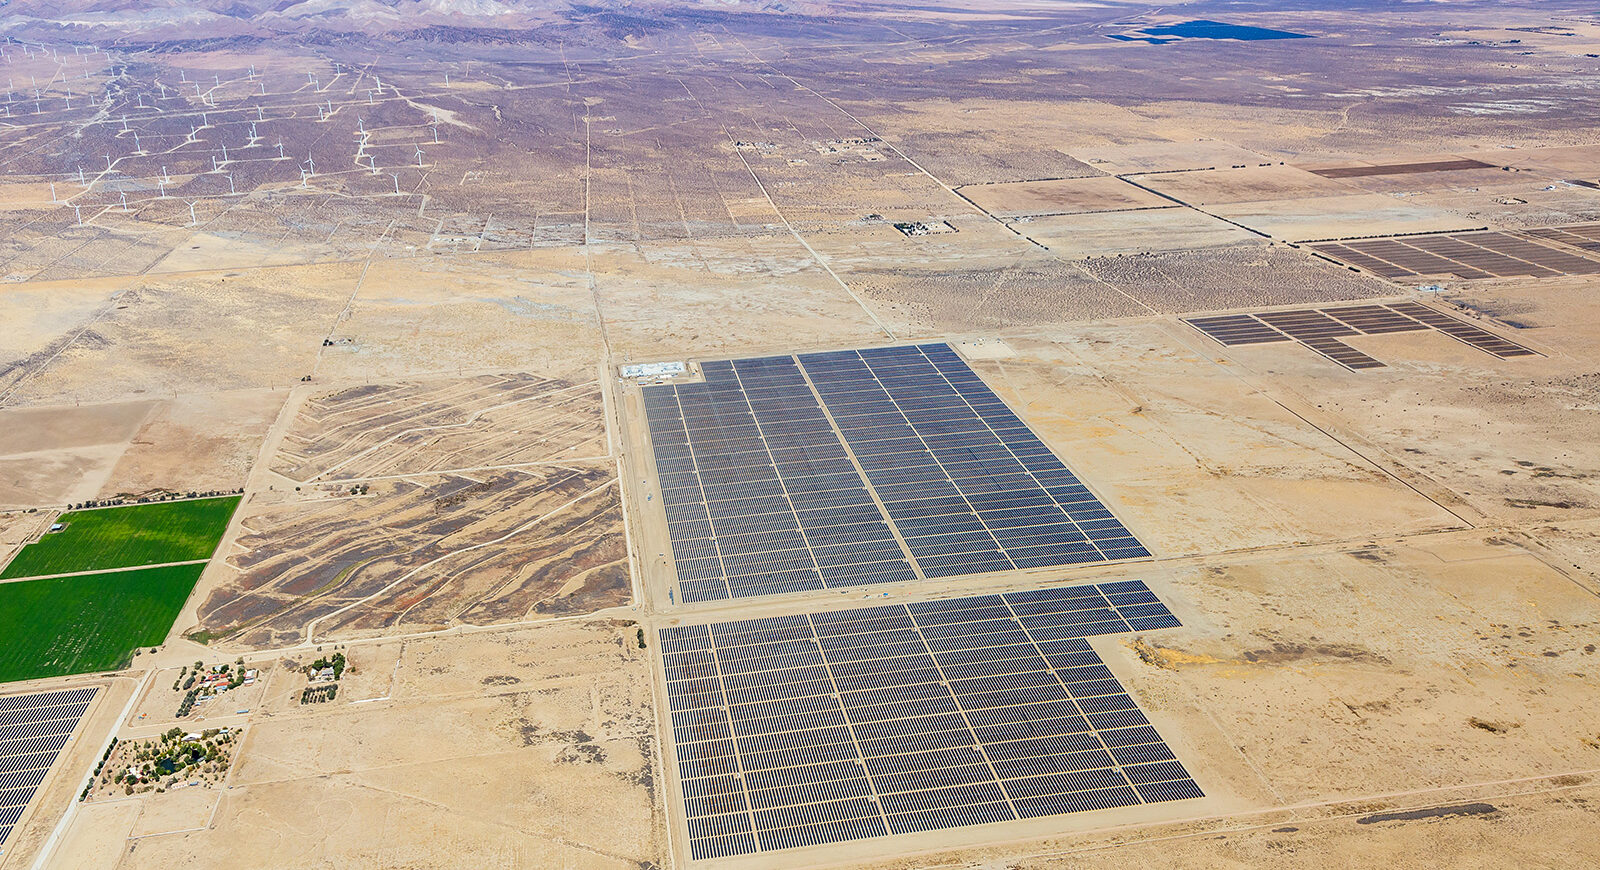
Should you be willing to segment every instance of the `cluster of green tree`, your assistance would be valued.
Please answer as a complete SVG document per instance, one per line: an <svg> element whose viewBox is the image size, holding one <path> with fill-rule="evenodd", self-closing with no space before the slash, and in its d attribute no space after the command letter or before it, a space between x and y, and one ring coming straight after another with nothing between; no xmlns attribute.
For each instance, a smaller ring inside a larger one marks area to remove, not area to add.
<svg viewBox="0 0 1600 870"><path fill-rule="evenodd" d="M85 786L79 798L80 802L86 799L93 785L95 779L99 778L105 765L109 759L119 742L116 737L112 737L101 759L97 762L90 780Z"/></svg>
<svg viewBox="0 0 1600 870"><path fill-rule="evenodd" d="M166 492L158 494L141 496L133 499L119 497L107 499L89 500L68 505L69 510L126 505L185 499L207 498L225 495L243 494L243 487L228 491L214 490L210 491Z"/></svg>
<svg viewBox="0 0 1600 870"><path fill-rule="evenodd" d="M338 688L337 684L323 684L325 685L309 686L303 690L300 703L305 704L322 703L332 700L336 695Z"/></svg>
<svg viewBox="0 0 1600 870"><path fill-rule="evenodd" d="M308 675L313 675L327 668L332 668L335 681L340 679L346 666L346 658L342 652L336 652L330 657L319 658L310 665L307 671Z"/></svg>
<svg viewBox="0 0 1600 870"><path fill-rule="evenodd" d="M225 767L229 757L229 746L234 743L239 732L209 729L197 735L189 735L180 727L174 727L155 739L138 744L128 752L126 763L117 774L101 781L123 786L124 794L132 794L136 788L164 790L160 784L163 779L169 785L192 769L208 766L212 771ZM101 769L97 767L96 776L100 777Z"/></svg>

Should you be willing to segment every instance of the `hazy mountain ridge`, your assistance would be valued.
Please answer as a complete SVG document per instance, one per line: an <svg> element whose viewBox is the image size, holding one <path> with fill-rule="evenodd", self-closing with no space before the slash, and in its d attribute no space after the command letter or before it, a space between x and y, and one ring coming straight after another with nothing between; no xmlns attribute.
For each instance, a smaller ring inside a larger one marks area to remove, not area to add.
<svg viewBox="0 0 1600 870"><path fill-rule="evenodd" d="M618 22L629 22L636 26L658 23L671 26L671 18L714 10L715 14L801 12L797 4L764 1L712 0L702 3L623 3L601 7L563 0L279 0L270 3L257 0L155 0L17 0L0 4L0 34L17 38L108 40L131 37L144 44L311 31L380 34L400 31L437 32L439 28L520 30L592 18L609 30Z"/></svg>

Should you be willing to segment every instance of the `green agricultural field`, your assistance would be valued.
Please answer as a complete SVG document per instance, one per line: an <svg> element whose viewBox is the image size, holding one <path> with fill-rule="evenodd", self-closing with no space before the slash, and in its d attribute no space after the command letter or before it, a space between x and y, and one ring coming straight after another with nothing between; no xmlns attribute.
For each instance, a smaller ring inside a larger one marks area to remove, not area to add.
<svg viewBox="0 0 1600 870"><path fill-rule="evenodd" d="M62 531L44 534L40 540L23 548L0 575L4 579L152 565L206 559L212 555L240 499L239 495L206 499L164 502L77 511L61 515L57 521L66 525Z"/></svg>
<svg viewBox="0 0 1600 870"><path fill-rule="evenodd" d="M206 565L195 564L119 571L56 578L0 583L0 683L81 673L121 669L126 665L135 649L162 643Z"/></svg>

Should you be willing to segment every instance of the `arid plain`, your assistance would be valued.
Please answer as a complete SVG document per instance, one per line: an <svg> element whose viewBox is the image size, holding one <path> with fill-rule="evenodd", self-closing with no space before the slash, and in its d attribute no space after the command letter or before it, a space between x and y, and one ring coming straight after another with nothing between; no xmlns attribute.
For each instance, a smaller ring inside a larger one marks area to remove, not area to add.
<svg viewBox="0 0 1600 870"><path fill-rule="evenodd" d="M103 686L0 850L0 867L1289 867L1588 866L1600 828L1600 448L1599 17L1555 4L1183 6L1012 4L550 7L404 24L404 19L207 13L189 33L114 15L85 18L71 37L46 10L0 21L0 76L11 80L0 145L0 561L45 534L60 512L88 501L242 489L243 500L164 643L139 649L124 670L4 685L3 694ZM1143 580L1183 625L1090 641L1203 791L1202 798L693 860L658 629L1127 579ZM640 384L623 366L946 342L1149 550L1151 557L684 604ZM81 794L113 741L153 740L171 729L244 729L230 768L215 784ZM1425 319L1393 332L1344 329L1331 349L1285 313L1420 304ZM257 670L251 684L190 713L180 684L196 661ZM1307 39L1164 37L1160 26L1197 20L1270 28ZM338 651L347 663L331 701L309 703L307 666ZM1238 344L1206 319L1241 314L1281 336Z"/></svg>

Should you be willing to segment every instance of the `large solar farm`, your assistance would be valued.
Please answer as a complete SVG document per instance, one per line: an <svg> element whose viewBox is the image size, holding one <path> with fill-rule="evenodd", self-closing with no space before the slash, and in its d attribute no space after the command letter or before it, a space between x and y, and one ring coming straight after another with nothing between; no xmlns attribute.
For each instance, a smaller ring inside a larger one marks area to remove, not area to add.
<svg viewBox="0 0 1600 870"><path fill-rule="evenodd" d="M1178 627L1179 622L1143 582L1130 581L666 627L659 630L671 736L668 773L681 790L690 858L703 859L1203 797L1198 786L1084 638ZM948 344L934 343L701 362L675 382L640 387L654 477L640 481L666 532L672 572L658 575L668 606L834 590L860 598L862 588L896 583L914 592L928 581L1006 573L1053 581L1067 565L1149 559L1150 552Z"/></svg>
<svg viewBox="0 0 1600 870"><path fill-rule="evenodd" d="M1084 637L1177 626L1169 611L1138 580L1115 583L674 627L660 631L672 729L692 858L706 858L1200 797L1201 791Z"/></svg>
<svg viewBox="0 0 1600 870"><path fill-rule="evenodd" d="M1149 556L1129 532L948 346L922 345L702 363L701 382L643 388L651 443L677 578L675 600L692 602Z"/></svg>
<svg viewBox="0 0 1600 870"><path fill-rule="evenodd" d="M1579 3L1130 4L974 0L718 3L689 0L16 0L0 4L0 747L0 870L436 868L609 870L1590 867L1600 861L1600 194L1600 18Z"/></svg>

